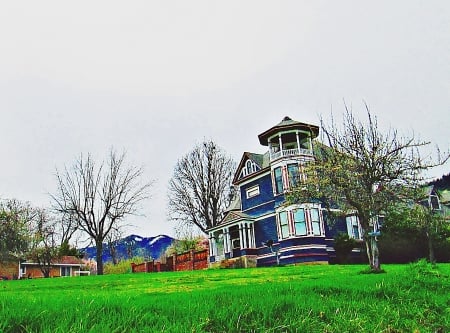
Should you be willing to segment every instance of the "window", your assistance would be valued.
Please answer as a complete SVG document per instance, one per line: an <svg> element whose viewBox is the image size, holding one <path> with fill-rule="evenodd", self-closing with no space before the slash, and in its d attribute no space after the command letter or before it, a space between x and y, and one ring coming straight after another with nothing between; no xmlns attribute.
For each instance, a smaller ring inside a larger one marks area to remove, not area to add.
<svg viewBox="0 0 450 333"><path fill-rule="evenodd" d="M349 237L356 239L361 239L361 235L360 231L359 224L357 216L353 215L351 216L347 216L346 219L347 226L347 230Z"/></svg>
<svg viewBox="0 0 450 333"><path fill-rule="evenodd" d="M61 269L61 274L59 275L64 276L71 276L71 268L67 266L62 266Z"/></svg>
<svg viewBox="0 0 450 333"><path fill-rule="evenodd" d="M321 234L320 223L320 219L319 210L316 208L312 208L310 211L310 212L312 231L314 235L319 235Z"/></svg>
<svg viewBox="0 0 450 333"><path fill-rule="evenodd" d="M281 234L281 238L287 238L289 235L288 215L288 214L287 210L282 212L280 212L279 217L280 228Z"/></svg>
<svg viewBox="0 0 450 333"><path fill-rule="evenodd" d="M282 168L280 167L278 167L274 169L274 176L275 188L276 194L279 194L283 192L283 185Z"/></svg>
<svg viewBox="0 0 450 333"><path fill-rule="evenodd" d="M299 168L298 164L288 164L287 171L288 169L288 174L289 184L290 188L291 188L295 187L298 183L299 175Z"/></svg>
<svg viewBox="0 0 450 333"><path fill-rule="evenodd" d="M296 235L306 235L307 233L306 222L304 209L301 208L293 211L294 220L295 232Z"/></svg>
<svg viewBox="0 0 450 333"><path fill-rule="evenodd" d="M260 169L256 163L251 160L247 160L245 164L245 166L242 170L240 174L240 178L245 177L248 175L260 170Z"/></svg>
<svg viewBox="0 0 450 333"><path fill-rule="evenodd" d="M246 195L247 199L254 197L260 194L260 190L259 185L257 185L246 189Z"/></svg>

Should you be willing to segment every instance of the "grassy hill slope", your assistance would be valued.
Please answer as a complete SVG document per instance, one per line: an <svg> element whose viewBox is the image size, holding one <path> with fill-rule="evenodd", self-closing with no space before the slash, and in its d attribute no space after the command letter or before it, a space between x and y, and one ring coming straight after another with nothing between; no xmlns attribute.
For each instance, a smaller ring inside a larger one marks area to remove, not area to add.
<svg viewBox="0 0 450 333"><path fill-rule="evenodd" d="M365 266L302 266L231 270L213 270L148 274L144 273L136 274L12 281L0 282L0 332L414 332L450 332L450 264L441 264L435 269L422 262L411 265L385 265L386 274L368 275L359 273Z"/></svg>

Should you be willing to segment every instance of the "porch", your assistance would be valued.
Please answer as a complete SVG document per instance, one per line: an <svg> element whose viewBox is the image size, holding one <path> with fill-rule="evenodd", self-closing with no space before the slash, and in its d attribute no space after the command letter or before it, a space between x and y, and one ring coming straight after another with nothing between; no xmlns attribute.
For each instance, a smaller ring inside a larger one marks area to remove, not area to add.
<svg viewBox="0 0 450 333"><path fill-rule="evenodd" d="M254 222L250 221L243 221L218 229L209 232L209 249L210 263L217 263L228 260L232 262L234 258L247 257L256 257L257 252L256 247L255 239Z"/></svg>

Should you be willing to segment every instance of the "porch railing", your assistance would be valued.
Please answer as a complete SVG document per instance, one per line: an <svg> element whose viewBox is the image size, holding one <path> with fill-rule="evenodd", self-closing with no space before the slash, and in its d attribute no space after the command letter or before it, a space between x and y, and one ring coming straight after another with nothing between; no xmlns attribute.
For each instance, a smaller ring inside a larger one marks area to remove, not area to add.
<svg viewBox="0 0 450 333"><path fill-rule="evenodd" d="M296 148L292 149L287 149L281 150L277 152L271 152L270 155L271 160L275 160L282 157L286 157L300 155L313 156L313 154L312 150L308 149L300 148Z"/></svg>

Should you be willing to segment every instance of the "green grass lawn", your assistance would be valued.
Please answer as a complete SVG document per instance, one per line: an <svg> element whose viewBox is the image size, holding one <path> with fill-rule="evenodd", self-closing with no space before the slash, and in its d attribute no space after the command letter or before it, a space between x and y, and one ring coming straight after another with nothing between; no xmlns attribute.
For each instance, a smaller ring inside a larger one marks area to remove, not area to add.
<svg viewBox="0 0 450 333"><path fill-rule="evenodd" d="M144 273L85 277L42 279L0 282L0 332L450 332L450 264L442 264L434 268L424 263L409 265L385 265L386 274L359 274L366 266L293 266L289 267L162 273L148 274Z"/></svg>

